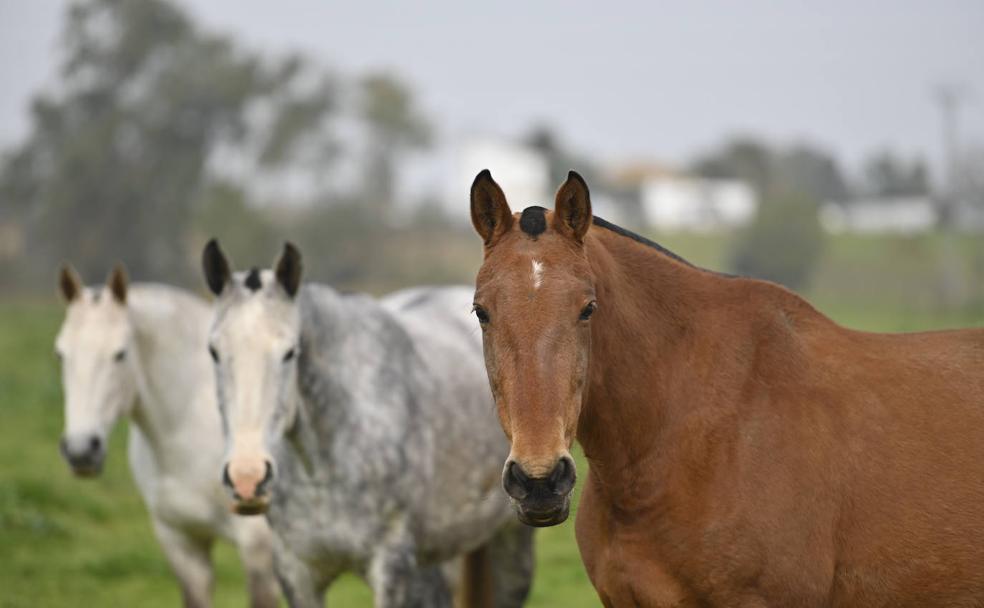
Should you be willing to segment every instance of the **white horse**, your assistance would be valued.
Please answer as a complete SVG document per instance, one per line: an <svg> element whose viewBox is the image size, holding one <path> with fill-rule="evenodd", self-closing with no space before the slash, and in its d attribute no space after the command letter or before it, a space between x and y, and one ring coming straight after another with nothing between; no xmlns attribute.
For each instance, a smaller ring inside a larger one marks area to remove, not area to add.
<svg viewBox="0 0 984 608"><path fill-rule="evenodd" d="M96 476L101 470L111 429L120 416L130 417L128 450L131 472L151 515L154 531L180 583L185 606L210 606L213 577L210 550L215 538L230 539L237 547L248 576L252 606L277 606L279 592L273 571L270 529L263 518L241 517L232 513L218 473L224 458L220 418L215 399L214 378L206 349L211 310L205 301L182 290L161 285L129 285L121 265L111 272L105 288L85 287L70 266L61 269L60 290L67 304L66 316L56 340L56 351L61 361L65 403L65 428L60 450L76 476Z"/></svg>

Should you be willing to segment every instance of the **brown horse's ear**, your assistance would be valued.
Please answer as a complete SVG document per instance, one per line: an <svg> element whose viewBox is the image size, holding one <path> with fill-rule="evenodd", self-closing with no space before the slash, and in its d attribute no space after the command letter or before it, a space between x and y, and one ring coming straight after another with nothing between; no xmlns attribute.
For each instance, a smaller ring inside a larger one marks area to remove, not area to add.
<svg viewBox="0 0 984 608"><path fill-rule="evenodd" d="M112 294L115 301L121 304L125 304L126 300L128 285L128 278L123 264L118 262L114 267L107 279L106 285Z"/></svg>
<svg viewBox="0 0 984 608"><path fill-rule="evenodd" d="M513 221L513 216L502 190L493 179L489 170L485 169L476 176L471 188L471 218L474 227L487 246L492 244L494 240L510 229Z"/></svg>
<svg viewBox="0 0 984 608"><path fill-rule="evenodd" d="M578 241L582 241L592 222L592 215L589 190L587 185L583 178L575 171L570 171L567 180L559 189L556 196L553 224L554 229L561 233L569 235Z"/></svg>
<svg viewBox="0 0 984 608"><path fill-rule="evenodd" d="M231 278L230 264L222 252L216 239L212 238L207 244L203 251L202 258L203 270L207 285L213 294L217 295L221 294L226 284L230 282Z"/></svg>
<svg viewBox="0 0 984 608"><path fill-rule="evenodd" d="M275 273L277 281L284 289L289 297L293 298L296 294L300 285L302 270L301 253L292 243L288 242L284 244L284 249L276 265Z"/></svg>
<svg viewBox="0 0 984 608"><path fill-rule="evenodd" d="M80 296L83 288L81 279L71 265L66 263L61 268L59 274L59 290L66 303L70 303Z"/></svg>

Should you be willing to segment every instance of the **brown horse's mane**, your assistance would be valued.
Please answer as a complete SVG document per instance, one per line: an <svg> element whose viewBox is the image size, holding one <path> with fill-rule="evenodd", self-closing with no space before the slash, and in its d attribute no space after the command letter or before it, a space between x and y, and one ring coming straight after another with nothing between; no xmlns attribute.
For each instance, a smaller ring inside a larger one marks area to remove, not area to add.
<svg viewBox="0 0 984 608"><path fill-rule="evenodd" d="M721 272L697 266L676 253L668 249L660 244L632 231L608 221L598 216L593 216L593 223L594 225L630 239L656 250L660 253L677 261L691 268L702 271L711 273L726 278L739 278L739 275Z"/></svg>
<svg viewBox="0 0 984 608"><path fill-rule="evenodd" d="M613 232L655 249L661 253L689 266L697 268L696 266L681 256L657 243L637 233L631 231L608 221L598 216L593 216L593 224L597 226Z"/></svg>

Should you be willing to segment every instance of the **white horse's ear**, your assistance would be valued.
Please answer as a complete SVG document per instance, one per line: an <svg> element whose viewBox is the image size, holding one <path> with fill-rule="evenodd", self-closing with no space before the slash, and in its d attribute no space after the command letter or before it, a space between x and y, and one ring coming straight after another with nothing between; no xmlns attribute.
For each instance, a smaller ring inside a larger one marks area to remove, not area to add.
<svg viewBox="0 0 984 608"><path fill-rule="evenodd" d="M115 301L121 304L125 304L127 295L128 285L128 278L123 264L118 262L114 267L107 279L106 285L112 294Z"/></svg>
<svg viewBox="0 0 984 608"><path fill-rule="evenodd" d="M70 303L80 296L83 288L82 281L74 269L70 264L66 263L61 268L59 274L59 290L66 303Z"/></svg>
<svg viewBox="0 0 984 608"><path fill-rule="evenodd" d="M202 258L203 270L207 285L214 295L220 295L224 288L231 278L230 266L227 259L222 252L216 239L212 238L207 244L203 252Z"/></svg>
<svg viewBox="0 0 984 608"><path fill-rule="evenodd" d="M293 298L296 294L300 285L302 270L301 254L297 248L291 243L287 242L281 255L275 266L275 273L277 281L283 288L289 297Z"/></svg>

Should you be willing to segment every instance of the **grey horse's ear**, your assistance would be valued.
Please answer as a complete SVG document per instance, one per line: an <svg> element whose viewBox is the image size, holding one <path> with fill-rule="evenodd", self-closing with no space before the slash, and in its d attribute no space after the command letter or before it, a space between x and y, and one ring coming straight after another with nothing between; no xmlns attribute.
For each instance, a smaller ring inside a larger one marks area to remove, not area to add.
<svg viewBox="0 0 984 608"><path fill-rule="evenodd" d="M70 303L80 296L83 288L82 280L70 264L66 263L61 268L59 274L59 290L66 303Z"/></svg>
<svg viewBox="0 0 984 608"><path fill-rule="evenodd" d="M204 275L209 288L214 295L220 295L224 288L231 278L230 266L216 239L212 238L207 244L203 252L202 260Z"/></svg>
<svg viewBox="0 0 984 608"><path fill-rule="evenodd" d="M300 285L302 270L301 253L292 243L288 242L284 244L284 249L276 264L275 273L277 281L283 288L289 297L293 298L296 294Z"/></svg>
<svg viewBox="0 0 984 608"><path fill-rule="evenodd" d="M128 283L127 275L123 264L118 262L114 267L107 279L106 284L112 295L115 301L121 304L125 304L127 295Z"/></svg>

